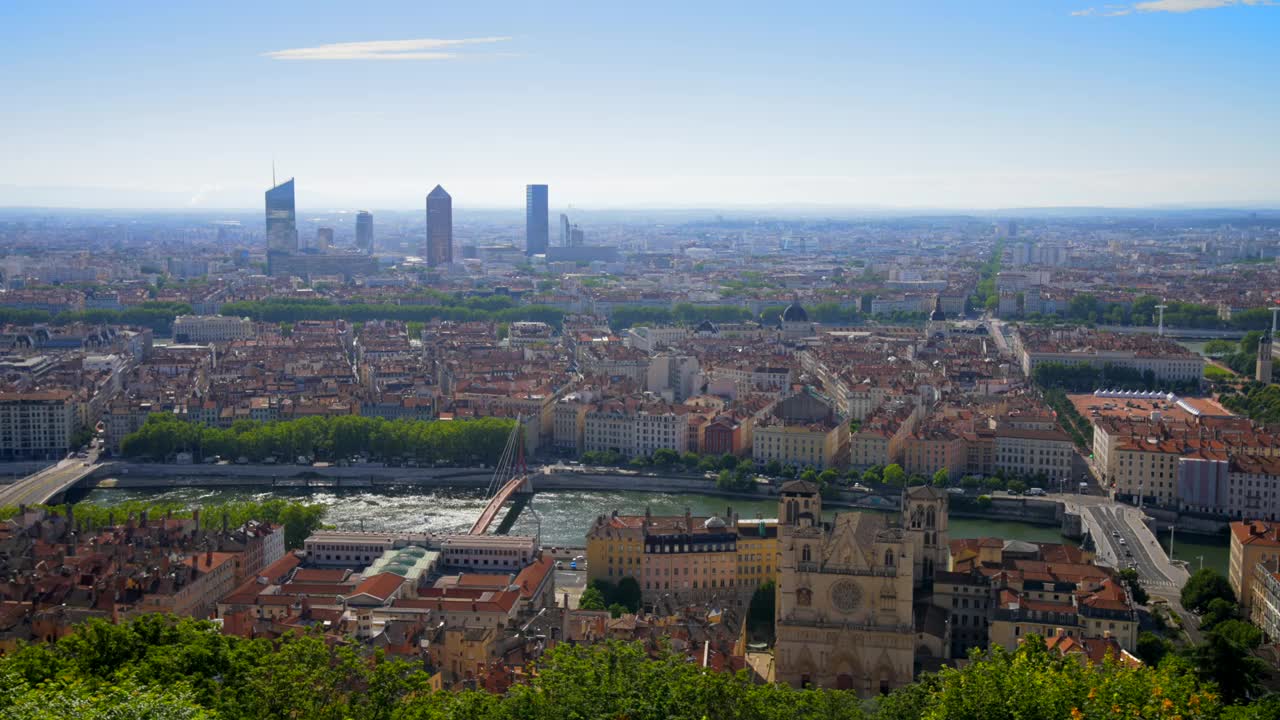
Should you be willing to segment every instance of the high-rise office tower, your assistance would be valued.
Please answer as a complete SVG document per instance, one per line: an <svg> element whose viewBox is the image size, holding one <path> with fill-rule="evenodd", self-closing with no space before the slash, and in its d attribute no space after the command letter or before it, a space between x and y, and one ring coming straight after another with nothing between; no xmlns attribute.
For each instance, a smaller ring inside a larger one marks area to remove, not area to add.
<svg viewBox="0 0 1280 720"><path fill-rule="evenodd" d="M438 184L426 197L426 246L423 253L429 267L435 267L452 263L453 255L452 226L452 197Z"/></svg>
<svg viewBox="0 0 1280 720"><path fill-rule="evenodd" d="M544 184L532 184L526 186L526 255L545 254L549 243L548 186Z"/></svg>
<svg viewBox="0 0 1280 720"><path fill-rule="evenodd" d="M316 249L322 252L327 251L333 247L334 229L326 227L317 228L316 241Z"/></svg>
<svg viewBox="0 0 1280 720"><path fill-rule="evenodd" d="M296 218L294 188L294 180L292 178L266 191L265 196L267 250L276 252L293 253L298 251L298 235L296 227Z"/></svg>
<svg viewBox="0 0 1280 720"><path fill-rule="evenodd" d="M560 245L566 247L570 245L571 235L571 227L567 214L562 213L560 216Z"/></svg>
<svg viewBox="0 0 1280 720"><path fill-rule="evenodd" d="M355 243L357 248L361 251L367 254L372 254L374 249L373 236L373 215L367 211L360 211L356 217L356 222L355 231L356 239Z"/></svg>

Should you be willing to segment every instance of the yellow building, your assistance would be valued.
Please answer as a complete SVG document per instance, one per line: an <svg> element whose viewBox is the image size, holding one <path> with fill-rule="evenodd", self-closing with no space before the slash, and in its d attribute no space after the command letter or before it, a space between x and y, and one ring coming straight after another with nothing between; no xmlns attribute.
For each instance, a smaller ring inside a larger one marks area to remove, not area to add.
<svg viewBox="0 0 1280 720"><path fill-rule="evenodd" d="M836 412L832 403L811 388L807 388L775 404L770 412L757 419L753 432L753 459L762 464L773 461L798 466L810 466L821 469L841 464L849 442L849 430L847 422Z"/></svg>
<svg viewBox="0 0 1280 720"><path fill-rule="evenodd" d="M775 579L777 564L777 523L772 520L742 520L729 509L725 516L694 517L687 513L683 516L621 515L599 516L587 534L588 579L616 583L624 577L636 579L645 603L655 604L663 600L679 603L748 596L763 583Z"/></svg>
<svg viewBox="0 0 1280 720"><path fill-rule="evenodd" d="M1251 614L1256 598L1254 586L1257 577L1256 568L1261 562L1273 566L1280 560L1280 524L1259 521L1231 522L1231 532L1228 579L1240 605L1246 616Z"/></svg>

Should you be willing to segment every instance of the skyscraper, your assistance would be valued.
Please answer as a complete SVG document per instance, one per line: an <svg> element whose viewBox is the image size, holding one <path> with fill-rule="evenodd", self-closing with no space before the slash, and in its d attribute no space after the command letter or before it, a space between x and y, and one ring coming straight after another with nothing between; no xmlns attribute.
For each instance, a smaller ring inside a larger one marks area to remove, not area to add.
<svg viewBox="0 0 1280 720"><path fill-rule="evenodd" d="M296 227L296 218L294 188L294 180L292 178L266 191L265 197L267 251L294 253L298 251L298 235Z"/></svg>
<svg viewBox="0 0 1280 720"><path fill-rule="evenodd" d="M426 197L426 245L423 254L430 268L452 263L453 255L452 226L452 197L438 184Z"/></svg>
<svg viewBox="0 0 1280 720"><path fill-rule="evenodd" d="M355 230L356 239L355 243L357 248L361 251L367 254L372 254L374 249L373 234L373 215L367 211L361 211L357 214Z"/></svg>
<svg viewBox="0 0 1280 720"><path fill-rule="evenodd" d="M322 227L317 229L315 249L324 252L332 248L334 237L334 229L326 227Z"/></svg>
<svg viewBox="0 0 1280 720"><path fill-rule="evenodd" d="M532 184L526 186L526 255L545 254L549 243L548 186L544 184Z"/></svg>
<svg viewBox="0 0 1280 720"><path fill-rule="evenodd" d="M571 228L568 216L563 212L560 216L560 245L566 247L570 246L571 234Z"/></svg>

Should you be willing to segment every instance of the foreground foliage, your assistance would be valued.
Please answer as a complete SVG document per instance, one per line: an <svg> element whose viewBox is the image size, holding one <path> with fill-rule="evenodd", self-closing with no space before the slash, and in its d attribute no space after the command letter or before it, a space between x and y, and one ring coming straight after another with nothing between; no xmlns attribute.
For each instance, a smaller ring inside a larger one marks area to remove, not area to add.
<svg viewBox="0 0 1280 720"><path fill-rule="evenodd" d="M653 659L640 644L613 643L587 647L559 645L544 657L531 684L515 686L502 697L474 691L458 693L434 692L421 666L342 644L331 646L318 636L289 637L277 643L221 636L210 623L147 615L120 626L93 620L53 645L27 646L0 660L0 717L28 720L60 718L262 719L373 720L624 718L631 720L799 720L817 718L901 720L1049 720L1113 718L1260 720L1277 707L1274 701L1224 708L1214 686L1201 683L1182 660L1172 656L1158 668L1124 668L1114 664L1089 668L1050 653L1038 639L1031 639L1014 654L998 650L960 670L948 670L875 701L861 701L849 692L753 684L746 675L705 671L678 653L661 652Z"/></svg>

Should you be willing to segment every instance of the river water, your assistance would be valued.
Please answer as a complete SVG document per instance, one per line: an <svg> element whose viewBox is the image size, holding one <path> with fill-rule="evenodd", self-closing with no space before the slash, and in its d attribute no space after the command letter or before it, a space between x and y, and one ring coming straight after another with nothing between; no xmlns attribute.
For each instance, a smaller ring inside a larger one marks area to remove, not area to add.
<svg viewBox="0 0 1280 720"><path fill-rule="evenodd" d="M181 488L162 490L93 489L79 501L108 506L134 500L174 502L185 506L283 497L327 506L326 522L339 529L401 532L446 531L467 531L486 503L480 490L327 491L323 490L265 491L247 488ZM743 518L776 518L778 505L772 500L745 500L697 494L652 493L629 491L545 491L537 493L509 531L513 534L534 534L540 525L542 544L556 546L584 546L585 534L596 517L617 510L622 514L642 514L647 506L656 515L680 515L688 508L693 515L724 514L729 505ZM1016 522L951 518L950 535L954 538L992 536L1036 542L1064 542L1057 528Z"/></svg>
<svg viewBox="0 0 1280 720"><path fill-rule="evenodd" d="M108 506L134 500L177 503L186 506L250 500L262 500L280 497L327 506L325 521L339 529L402 532L458 532L468 530L487 502L480 490L388 490L376 492L353 490L263 490L244 488L179 488L162 490L92 489L79 501ZM615 509L622 514L643 514L647 506L656 515L680 515L688 508L693 515L723 514L730 505L742 518L777 517L777 501L733 499L709 495L623 491L543 491L536 494L509 531L513 534L535 534L540 529L542 544L550 546L584 546L586 532L598 515L607 515ZM1067 542L1056 527L1008 521L950 518L950 538L996 537L1034 542ZM1174 538L1174 558L1190 561L1192 571L1201 565L1228 574L1227 539L1181 534ZM1166 531L1159 537L1167 552L1169 537Z"/></svg>

